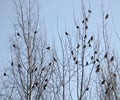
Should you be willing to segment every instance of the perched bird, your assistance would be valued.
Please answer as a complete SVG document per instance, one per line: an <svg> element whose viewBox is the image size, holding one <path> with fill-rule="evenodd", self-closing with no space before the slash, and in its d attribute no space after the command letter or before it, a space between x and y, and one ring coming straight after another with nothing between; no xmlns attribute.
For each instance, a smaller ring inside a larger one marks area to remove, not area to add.
<svg viewBox="0 0 120 100"><path fill-rule="evenodd" d="M94 51L94 54L97 54L97 51Z"/></svg>
<svg viewBox="0 0 120 100"><path fill-rule="evenodd" d="M46 83L43 87L44 90L46 90L46 88L47 84Z"/></svg>
<svg viewBox="0 0 120 100"><path fill-rule="evenodd" d="M89 89L88 86L85 90L86 91L90 90Z"/></svg>
<svg viewBox="0 0 120 100"><path fill-rule="evenodd" d="M21 66L19 63L18 65L19 69Z"/></svg>
<svg viewBox="0 0 120 100"><path fill-rule="evenodd" d="M103 84L105 83L105 80L104 80L100 83Z"/></svg>
<svg viewBox="0 0 120 100"><path fill-rule="evenodd" d="M85 21L89 22L88 21L88 18L86 16Z"/></svg>
<svg viewBox="0 0 120 100"><path fill-rule="evenodd" d="M6 76L6 72L5 71L3 75Z"/></svg>
<svg viewBox="0 0 120 100"><path fill-rule="evenodd" d="M97 66L96 72L99 72L100 70L99 66L98 68Z"/></svg>
<svg viewBox="0 0 120 100"><path fill-rule="evenodd" d="M17 32L17 36L20 36L20 34L21 33Z"/></svg>
<svg viewBox="0 0 120 100"><path fill-rule="evenodd" d="M114 56L112 56L110 60L111 63L114 59Z"/></svg>
<svg viewBox="0 0 120 100"><path fill-rule="evenodd" d="M90 40L92 41L93 40L93 36L91 36Z"/></svg>
<svg viewBox="0 0 120 100"><path fill-rule="evenodd" d="M92 11L90 10L87 11L90 13L92 13Z"/></svg>
<svg viewBox="0 0 120 100"><path fill-rule="evenodd" d="M104 58L107 58L107 52L104 56Z"/></svg>
<svg viewBox="0 0 120 100"><path fill-rule="evenodd" d="M88 60L86 63L86 67L88 64Z"/></svg>
<svg viewBox="0 0 120 100"><path fill-rule="evenodd" d="M99 60L100 59L96 58L96 61L99 62Z"/></svg>
<svg viewBox="0 0 120 100"><path fill-rule="evenodd" d="M76 28L79 29L79 26L77 24Z"/></svg>
<svg viewBox="0 0 120 100"><path fill-rule="evenodd" d="M55 57L54 56L53 59L56 63L57 61Z"/></svg>
<svg viewBox="0 0 120 100"><path fill-rule="evenodd" d="M78 61L76 59L75 64L78 64Z"/></svg>
<svg viewBox="0 0 120 100"><path fill-rule="evenodd" d="M35 71L37 71L37 67L36 66Z"/></svg>
<svg viewBox="0 0 120 100"><path fill-rule="evenodd" d="M80 43L79 45L78 43L76 48L79 48L80 47Z"/></svg>
<svg viewBox="0 0 120 100"><path fill-rule="evenodd" d="M76 57L74 57L73 59L75 62L76 58Z"/></svg>
<svg viewBox="0 0 120 100"><path fill-rule="evenodd" d="M44 66L41 70L43 71L44 69L45 71L45 67Z"/></svg>
<svg viewBox="0 0 120 100"><path fill-rule="evenodd" d="M91 47L91 44L89 44L89 47Z"/></svg>
<svg viewBox="0 0 120 100"><path fill-rule="evenodd" d="M52 63L50 61L49 65L50 67Z"/></svg>
<svg viewBox="0 0 120 100"><path fill-rule="evenodd" d="M106 13L105 19L108 19L109 15L107 14Z"/></svg>
<svg viewBox="0 0 120 100"><path fill-rule="evenodd" d="M85 34L84 38L87 38L87 35Z"/></svg>
<svg viewBox="0 0 120 100"><path fill-rule="evenodd" d="M93 60L93 56L91 56L91 60Z"/></svg>
<svg viewBox="0 0 120 100"><path fill-rule="evenodd" d="M16 48L16 46L17 45L13 44L13 47Z"/></svg>
<svg viewBox="0 0 120 100"><path fill-rule="evenodd" d="M65 32L65 35L69 35L68 32Z"/></svg>
<svg viewBox="0 0 120 100"><path fill-rule="evenodd" d="M84 20L82 20L82 23L84 23Z"/></svg>
<svg viewBox="0 0 120 100"><path fill-rule="evenodd" d="M90 40L88 40L88 44L90 44Z"/></svg>
<svg viewBox="0 0 120 100"><path fill-rule="evenodd" d="M85 46L84 44L83 49L86 48L86 44Z"/></svg>
<svg viewBox="0 0 120 100"><path fill-rule="evenodd" d="M88 26L86 24L85 29L88 29Z"/></svg>
<svg viewBox="0 0 120 100"><path fill-rule="evenodd" d="M13 66L13 60L11 63L11 66Z"/></svg>
<svg viewBox="0 0 120 100"><path fill-rule="evenodd" d="M71 51L71 54L74 55L74 53L75 52Z"/></svg>
<svg viewBox="0 0 120 100"><path fill-rule="evenodd" d="M38 31L34 31L35 35L37 32Z"/></svg>
<svg viewBox="0 0 120 100"><path fill-rule="evenodd" d="M49 47L45 48L49 50L51 48Z"/></svg>

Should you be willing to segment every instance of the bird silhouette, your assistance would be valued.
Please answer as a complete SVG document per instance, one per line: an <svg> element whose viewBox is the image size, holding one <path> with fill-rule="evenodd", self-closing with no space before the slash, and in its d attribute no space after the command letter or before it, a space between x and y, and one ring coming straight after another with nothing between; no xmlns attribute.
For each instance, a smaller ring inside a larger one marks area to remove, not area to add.
<svg viewBox="0 0 120 100"><path fill-rule="evenodd" d="M5 71L3 75L6 76L6 72Z"/></svg>
<svg viewBox="0 0 120 100"><path fill-rule="evenodd" d="M92 13L92 11L90 10L87 11L90 13Z"/></svg>
<svg viewBox="0 0 120 100"><path fill-rule="evenodd" d="M89 22L88 21L88 18L86 16L85 21Z"/></svg>
<svg viewBox="0 0 120 100"><path fill-rule="evenodd" d="M86 24L85 29L88 29L88 26Z"/></svg>
<svg viewBox="0 0 120 100"><path fill-rule="evenodd" d="M105 80L104 80L100 83L103 84L105 83Z"/></svg>
<svg viewBox="0 0 120 100"><path fill-rule="evenodd" d="M11 66L13 66L13 60L11 63Z"/></svg>
<svg viewBox="0 0 120 100"><path fill-rule="evenodd" d="M80 47L80 43L79 45L78 43L76 48L79 48Z"/></svg>
<svg viewBox="0 0 120 100"><path fill-rule="evenodd" d="M108 19L109 15L107 14L106 13L105 19Z"/></svg>
<svg viewBox="0 0 120 100"><path fill-rule="evenodd" d="M76 26L77 29L79 29L79 26Z"/></svg>
<svg viewBox="0 0 120 100"><path fill-rule="evenodd" d="M84 90L87 91L89 90L89 87L88 87Z"/></svg>
<svg viewBox="0 0 120 100"><path fill-rule="evenodd" d="M49 50L51 48L49 47L45 48Z"/></svg>
<svg viewBox="0 0 120 100"><path fill-rule="evenodd" d="M88 60L86 63L86 67L88 64Z"/></svg>
<svg viewBox="0 0 120 100"><path fill-rule="evenodd" d="M111 63L114 59L114 56L112 56L110 60Z"/></svg>
<svg viewBox="0 0 120 100"><path fill-rule="evenodd" d="M21 66L19 63L18 65L19 69Z"/></svg>
<svg viewBox="0 0 120 100"><path fill-rule="evenodd" d="M38 31L34 31L35 35L37 32Z"/></svg>
<svg viewBox="0 0 120 100"><path fill-rule="evenodd" d="M37 71L37 67L36 66L35 71Z"/></svg>
<svg viewBox="0 0 120 100"><path fill-rule="evenodd" d="M13 48L16 48L16 46L17 45L13 44Z"/></svg>
<svg viewBox="0 0 120 100"><path fill-rule="evenodd" d="M69 35L68 32L65 32L66 35Z"/></svg>
<svg viewBox="0 0 120 100"><path fill-rule="evenodd" d="M97 54L97 51L94 51L94 54Z"/></svg>
<svg viewBox="0 0 120 100"><path fill-rule="evenodd" d="M104 58L107 58L107 52L104 56Z"/></svg>
<svg viewBox="0 0 120 100"><path fill-rule="evenodd" d="M92 41L93 40L93 36L91 36L90 40Z"/></svg>
<svg viewBox="0 0 120 100"><path fill-rule="evenodd" d="M87 38L87 35L85 34L84 38Z"/></svg>
<svg viewBox="0 0 120 100"><path fill-rule="evenodd" d="M20 36L20 34L21 33L17 32L17 36Z"/></svg>

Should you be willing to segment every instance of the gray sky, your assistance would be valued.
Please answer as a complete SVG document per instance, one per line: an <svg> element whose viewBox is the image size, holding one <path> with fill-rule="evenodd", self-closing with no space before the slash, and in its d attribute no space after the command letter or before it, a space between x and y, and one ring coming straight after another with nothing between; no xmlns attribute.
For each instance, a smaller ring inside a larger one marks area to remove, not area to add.
<svg viewBox="0 0 120 100"><path fill-rule="evenodd" d="M61 32L62 33L66 30L72 31L75 28L73 18L73 9L74 9L76 17L77 22L78 20L78 25L79 25L81 17L80 12L81 7L80 0L40 0L41 4L41 14L40 14L42 18L45 22L46 27L49 34L57 34L56 26L57 24L57 19L59 24L58 25ZM12 19L14 22L14 17L13 19L14 13L12 3L10 0L0 0L0 35L1 33L0 40L0 64L1 68L5 67L7 64L9 56L10 56L9 51L9 35L12 34L13 30L12 29L13 27L11 21ZM105 12L110 14L110 18L108 22L108 28L112 30L108 31L110 32L110 36L112 37L112 43L117 45L112 45L117 49L118 46L120 41L119 42L114 33L113 22L111 21L113 17L113 19L115 26L116 30L118 33L119 35L120 29L120 10L119 12L120 6L120 0L103 0L104 2L104 4ZM90 30L90 34L92 34L98 32L100 25L101 27L101 21L100 23L101 17L101 0L88 0L86 1L90 1L90 6L92 13L90 17L90 28L92 28L92 30ZM86 2L87 5L89 2ZM112 16L111 14L112 11Z"/></svg>

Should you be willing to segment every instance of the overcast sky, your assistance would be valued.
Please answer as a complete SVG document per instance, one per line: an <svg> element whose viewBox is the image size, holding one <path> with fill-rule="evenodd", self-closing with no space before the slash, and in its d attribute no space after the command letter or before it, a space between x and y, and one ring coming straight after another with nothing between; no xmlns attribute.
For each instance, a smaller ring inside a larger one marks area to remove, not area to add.
<svg viewBox="0 0 120 100"><path fill-rule="evenodd" d="M51 34L56 34L57 30L57 21L59 24L59 28L61 32L61 33L65 31L66 30L72 31L74 28L73 13L73 9L74 9L76 17L77 22L78 20L78 24L79 24L81 17L80 12L81 7L81 3L80 0L40 0L41 6L40 8L41 12L41 16L42 20L44 20L47 30L48 33ZM13 33L12 26L13 28L11 21L15 21L14 20L13 16L15 15L12 4L12 0L0 0L0 39L0 64L1 68L5 67L9 57L10 56L9 51L9 35ZM113 24L112 19L112 17L114 22L116 30L118 33L119 35L120 29L120 10L119 12L120 6L120 0L103 0L104 2L105 13L109 13L110 15L109 24L111 25L107 26L112 30L109 31L113 41L113 44L117 44L119 45L119 42L114 33L114 29L112 26ZM90 1L90 7L92 11L91 17L90 20L90 28L94 29L90 31L92 33L90 34L97 32L98 29L99 31L101 16L101 0L87 0L86 4L89 4ZM114 45L117 50L117 48L118 46L116 46ZM97 30L94 30L95 29Z"/></svg>

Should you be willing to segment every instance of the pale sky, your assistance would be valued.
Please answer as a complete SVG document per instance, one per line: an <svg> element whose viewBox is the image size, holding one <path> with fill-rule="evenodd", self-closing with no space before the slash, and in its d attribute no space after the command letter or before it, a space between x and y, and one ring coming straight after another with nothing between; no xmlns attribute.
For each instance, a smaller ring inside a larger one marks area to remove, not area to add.
<svg viewBox="0 0 120 100"><path fill-rule="evenodd" d="M77 22L78 20L78 25L79 25L81 17L80 12L81 7L80 0L40 0L41 5L40 9L41 13L41 18L45 23L47 31L49 34L50 35L57 34L57 22L60 24L58 25L61 32L62 33L66 30L72 31L75 28L73 20L73 9L74 9L76 17ZM11 29L13 28L11 20L12 21L14 21L14 16L15 14L13 9L12 0L0 0L0 35L1 33L0 40L0 64L1 68L0 69L6 66L8 61L9 55L10 57L9 50L9 35L12 34L13 30ZM114 45L116 49L119 49L116 47L118 47L120 40L119 42L114 33L113 22L111 21L113 16L113 20L115 25L116 30L118 33L119 35L120 29L120 10L119 12L120 6L120 0L103 0L105 12L110 14L109 21L108 20L109 25L108 26L110 30L110 35L112 38L113 45L114 44L116 44L116 46ZM92 34L98 31L101 24L100 19L101 21L101 0L87 0L86 4L89 4L90 1L90 5L92 12L92 13L90 17L90 28L94 29L92 30L90 30L90 34ZM112 11L112 16L111 14ZM49 39L51 39L50 37Z"/></svg>

